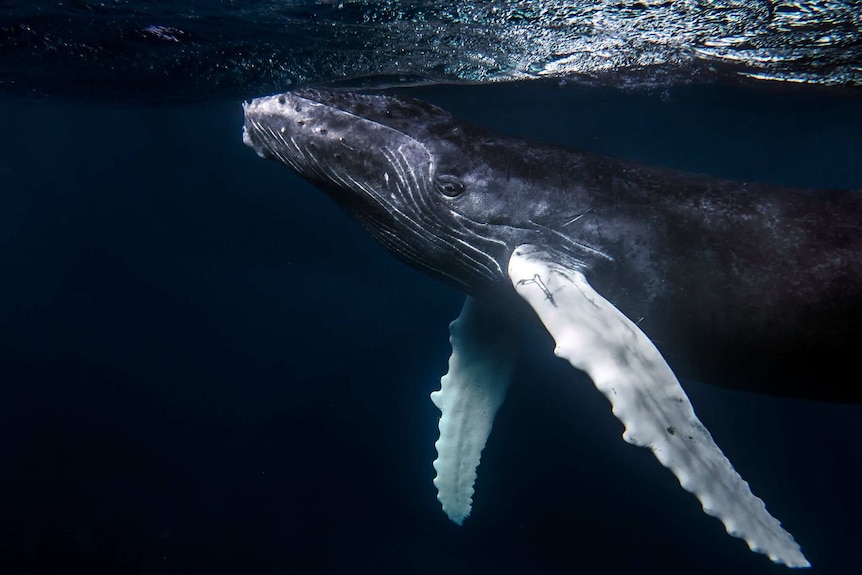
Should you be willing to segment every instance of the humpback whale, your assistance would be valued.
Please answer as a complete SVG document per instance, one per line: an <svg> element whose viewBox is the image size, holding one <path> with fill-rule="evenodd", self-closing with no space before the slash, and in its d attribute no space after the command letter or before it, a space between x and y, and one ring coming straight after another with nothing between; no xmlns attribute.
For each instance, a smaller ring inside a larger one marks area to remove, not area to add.
<svg viewBox="0 0 862 575"><path fill-rule="evenodd" d="M698 418L676 374L751 391L816 399L860 402L862 393L843 373L853 360L856 333L862 321L862 192L796 190L721 180L511 137L464 122L432 104L398 96L304 89L245 102L244 142L263 157L279 161L325 191L387 249L402 260L466 292L464 309L451 326L449 369L431 398L440 411L435 484L443 511L458 525L470 514L477 468L496 414L505 399L524 322L539 322L555 340L555 354L586 374L611 403L613 414L624 424L623 440L650 450L700 502L705 512L720 519L730 535L743 539L751 549L790 567L809 567L800 547L738 474Z"/></svg>

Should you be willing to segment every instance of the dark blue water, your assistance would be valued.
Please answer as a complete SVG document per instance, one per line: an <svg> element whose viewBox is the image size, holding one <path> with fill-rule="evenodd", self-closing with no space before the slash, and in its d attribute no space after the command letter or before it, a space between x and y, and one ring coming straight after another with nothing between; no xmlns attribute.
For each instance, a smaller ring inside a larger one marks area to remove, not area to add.
<svg viewBox="0 0 862 575"><path fill-rule="evenodd" d="M195 105L130 104L135 75L125 84L116 82L92 101L66 76L51 99L6 95L0 101L0 543L0 574L349 573L555 574L574 573L762 574L787 572L729 536L647 451L626 444L603 396L552 355L548 337L533 333L480 465L473 516L459 529L441 512L432 483L438 412L428 398L446 369L448 324L459 312L463 296L393 260L321 193L275 162L264 162L241 143L242 110L237 99L195 98ZM862 189L862 102L858 93L776 84L717 82L636 90L545 81L531 84L404 89L483 124L514 133L663 165L782 185ZM856 573L862 509L857 490L862 474L858 406L769 398L684 381L698 414L753 489L800 543L818 574Z"/></svg>
<svg viewBox="0 0 862 575"><path fill-rule="evenodd" d="M0 226L0 360L2 447L0 498L0 560L4 573L341 573L356 570L385 573L548 573L660 571L667 573L776 573L782 570L728 536L646 451L626 445L603 397L551 355L550 341L537 335L522 357L513 387L481 462L473 517L459 529L440 512L432 484L437 412L428 398L447 366L447 323L459 312L462 296L394 261L320 193L274 162L263 162L240 142L241 110L237 102L151 108L7 99L2 102ZM671 90L662 96L551 85L426 89L417 93L489 125L665 164L772 182L858 188L859 99L761 91ZM860 534L858 407L759 397L685 382L699 414L741 472L803 546L817 573L852 573Z"/></svg>

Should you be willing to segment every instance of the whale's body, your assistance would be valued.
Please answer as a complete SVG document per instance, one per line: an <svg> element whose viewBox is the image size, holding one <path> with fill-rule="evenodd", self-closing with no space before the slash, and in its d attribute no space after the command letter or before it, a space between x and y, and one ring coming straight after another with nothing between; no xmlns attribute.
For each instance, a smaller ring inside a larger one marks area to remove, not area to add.
<svg viewBox="0 0 862 575"><path fill-rule="evenodd" d="M436 483L445 512L459 524L469 513L476 467L495 415L505 396L521 319L537 316L557 342L557 354L587 373L612 403L615 415L626 425L625 440L648 447L727 529L779 563L808 566L797 545L750 491L699 422L673 372L726 386L783 395L844 401L862 401L862 391L843 374L852 365L862 314L862 193L790 190L709 178L505 136L463 122L427 103L387 96L306 90L256 100L245 106L244 140L263 156L280 160L325 190L395 255L470 294L467 306L451 327L453 352L441 390L431 396L441 413Z"/></svg>

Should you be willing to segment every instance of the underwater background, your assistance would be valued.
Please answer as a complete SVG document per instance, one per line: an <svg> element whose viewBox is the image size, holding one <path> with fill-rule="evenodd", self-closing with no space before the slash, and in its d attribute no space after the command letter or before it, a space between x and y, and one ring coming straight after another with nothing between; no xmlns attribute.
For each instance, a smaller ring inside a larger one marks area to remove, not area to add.
<svg viewBox="0 0 862 575"><path fill-rule="evenodd" d="M577 573L758 574L788 572L729 536L648 452L621 441L622 428L588 380L554 357L550 337L532 331L479 468L472 516L459 528L441 512L432 483L438 412L428 397L448 367L448 324L459 312L464 295L395 261L321 192L276 162L264 162L241 142L242 100L313 81L381 88L431 101L473 122L512 134L717 176L799 187L862 189L862 107L859 18L852 2L726 2L723 13L712 3L615 3L598 26L582 31L586 3L372 3L248 2L5 3L0 8L0 573L176 574L201 573L312 574L348 573L555 574ZM682 381L699 415L737 469L801 545L816 574L856 574L862 528L860 406L765 397ZM801 28L774 25L792 13L807 15L806 32L830 30L835 44L802 41ZM733 24L752 36L725 60L702 51L735 34ZM655 26L677 22L663 12L687 5L682 24L660 37ZM603 67L572 55L597 54L599 38L611 52ZM686 46L704 45L698 54L669 41L679 29L694 30ZM766 62L764 49L793 45L795 56ZM549 43L511 44L524 29ZM696 20L698 7L713 19Z"/></svg>

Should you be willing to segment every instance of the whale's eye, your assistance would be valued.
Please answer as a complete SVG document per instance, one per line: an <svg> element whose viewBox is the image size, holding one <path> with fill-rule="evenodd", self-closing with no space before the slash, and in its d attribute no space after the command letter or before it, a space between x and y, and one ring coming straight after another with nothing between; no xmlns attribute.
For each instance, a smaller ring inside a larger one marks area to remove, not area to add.
<svg viewBox="0 0 862 575"><path fill-rule="evenodd" d="M464 190L464 185L459 178L451 175L442 175L437 177L436 186L441 193L448 197L454 198L462 194Z"/></svg>

